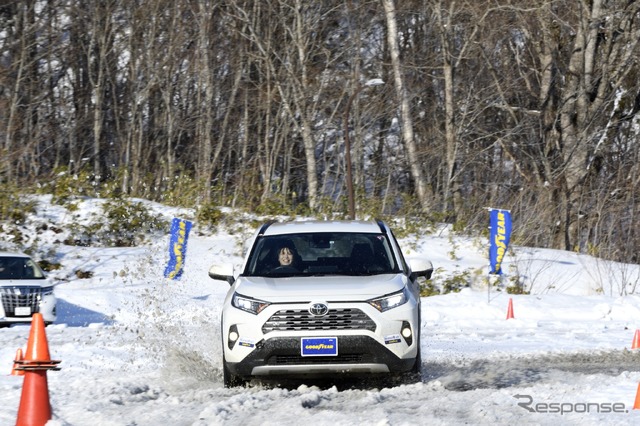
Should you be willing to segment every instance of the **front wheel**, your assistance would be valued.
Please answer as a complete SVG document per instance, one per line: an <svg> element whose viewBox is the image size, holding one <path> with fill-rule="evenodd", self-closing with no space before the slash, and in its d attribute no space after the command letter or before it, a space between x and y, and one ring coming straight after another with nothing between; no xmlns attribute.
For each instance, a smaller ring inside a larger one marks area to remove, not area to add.
<svg viewBox="0 0 640 426"><path fill-rule="evenodd" d="M228 367L225 359L223 355L223 383L225 388L229 388L243 386L247 383L241 377L232 373L231 372Z"/></svg>
<svg viewBox="0 0 640 426"><path fill-rule="evenodd" d="M416 382L417 382L421 381L422 377L422 365L421 352L419 348L418 349L417 355L415 361L415 362L412 368L407 374L409 378Z"/></svg>
<svg viewBox="0 0 640 426"><path fill-rule="evenodd" d="M422 363L420 350L419 349L416 357L415 361L412 367L409 371L399 374L395 376L395 384L409 384L418 383L422 381Z"/></svg>

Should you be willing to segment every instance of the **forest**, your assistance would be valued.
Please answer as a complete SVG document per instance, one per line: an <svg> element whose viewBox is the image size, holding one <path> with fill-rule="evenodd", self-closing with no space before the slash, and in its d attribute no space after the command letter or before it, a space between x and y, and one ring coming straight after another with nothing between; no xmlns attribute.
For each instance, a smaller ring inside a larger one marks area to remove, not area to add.
<svg viewBox="0 0 640 426"><path fill-rule="evenodd" d="M637 264L640 250L640 2L633 0L240 0L4 0L0 8L0 192L62 191L74 184L75 195L137 197L182 206L228 206L253 211L339 217L404 217L426 223L449 223L462 232L487 232L487 207L510 209L514 222L515 244L564 249Z"/></svg>

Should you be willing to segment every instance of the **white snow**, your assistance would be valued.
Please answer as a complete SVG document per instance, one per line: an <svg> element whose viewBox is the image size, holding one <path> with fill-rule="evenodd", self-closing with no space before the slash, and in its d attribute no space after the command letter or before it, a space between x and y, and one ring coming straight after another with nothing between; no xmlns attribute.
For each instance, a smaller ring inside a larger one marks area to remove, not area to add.
<svg viewBox="0 0 640 426"><path fill-rule="evenodd" d="M189 238L184 275L179 281L167 281L162 276L168 257L168 236L137 248L93 248L56 245L64 269L49 274L53 278L69 278L55 289L59 301L57 322L46 329L51 357L60 361L61 370L47 373L53 418L47 425L297 425L301 424L332 425L501 424L639 424L640 410L632 410L640 378L640 351L630 349L634 334L640 326L640 295L633 294L640 273L638 265L622 265L564 251L514 247L506 259L504 283L519 273L531 289L532 295L510 295L495 288L487 292L487 240L457 237L445 231L401 239L406 255L426 255L436 266L435 280L467 272L473 284L459 293L423 298L423 382L390 388L325 386L311 382L285 389L260 384L243 390L222 388L219 313L228 284L208 278L207 269L216 262L241 263L241 247L249 232L229 229L208 236L194 228ZM10 375L17 348L26 349L29 325L0 329L0 425L15 424L20 401L23 377ZM59 206L43 205L38 215L59 223L73 219ZM100 207L98 200L84 200L74 214L81 218ZM186 211L150 204L167 216L183 216ZM77 269L95 272L90 279L79 279L72 273ZM506 320L509 298L513 303L515 318Z"/></svg>

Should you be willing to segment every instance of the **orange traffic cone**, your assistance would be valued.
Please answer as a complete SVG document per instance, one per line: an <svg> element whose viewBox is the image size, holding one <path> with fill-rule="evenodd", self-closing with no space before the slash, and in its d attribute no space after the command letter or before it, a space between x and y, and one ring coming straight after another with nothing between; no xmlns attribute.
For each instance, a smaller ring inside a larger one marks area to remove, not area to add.
<svg viewBox="0 0 640 426"><path fill-rule="evenodd" d="M14 361L13 367L11 373L11 375L20 376L24 375L24 371L19 369L19 364L23 359L22 349L18 348L20 349L17 349L16 354Z"/></svg>
<svg viewBox="0 0 640 426"><path fill-rule="evenodd" d="M24 379L16 426L27 426L44 425L52 418L46 371L50 369L57 370L56 364L61 361L52 361L50 357L43 318L41 314L37 313L32 316L32 323L24 359L19 362L20 366L16 369L24 371Z"/></svg>
<svg viewBox="0 0 640 426"><path fill-rule="evenodd" d="M513 302L511 298L510 297L509 301L506 320L507 319L514 319L513 304Z"/></svg>
<svg viewBox="0 0 640 426"><path fill-rule="evenodd" d="M631 349L635 349L640 348L640 330L636 330L634 336Z"/></svg>
<svg viewBox="0 0 640 426"><path fill-rule="evenodd" d="M16 426L29 426L44 425L52 418L47 379L46 370L35 370L31 371L26 371L23 386L16 424Z"/></svg>
<svg viewBox="0 0 640 426"><path fill-rule="evenodd" d="M44 322L42 315L39 313L35 313L32 318L32 323L26 349L25 358L26 361L31 361L40 362L45 361L50 362L50 357Z"/></svg>
<svg viewBox="0 0 640 426"><path fill-rule="evenodd" d="M640 385L639 383L638 388L636 394L635 400L634 404L633 409L636 410L640 409Z"/></svg>

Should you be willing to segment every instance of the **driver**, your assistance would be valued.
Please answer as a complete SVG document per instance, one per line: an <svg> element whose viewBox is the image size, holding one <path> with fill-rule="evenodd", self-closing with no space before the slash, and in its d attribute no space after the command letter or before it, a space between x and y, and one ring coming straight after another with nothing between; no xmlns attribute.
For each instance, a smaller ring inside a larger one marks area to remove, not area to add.
<svg viewBox="0 0 640 426"><path fill-rule="evenodd" d="M276 265L276 269L282 270L283 268L290 269L298 269L300 265L300 259L294 246L292 242L286 241L280 248L277 252L277 258L278 262Z"/></svg>
<svg viewBox="0 0 640 426"><path fill-rule="evenodd" d="M290 247L282 247L279 251L278 255L278 259L280 266L292 266L292 264L294 259L294 255Z"/></svg>

